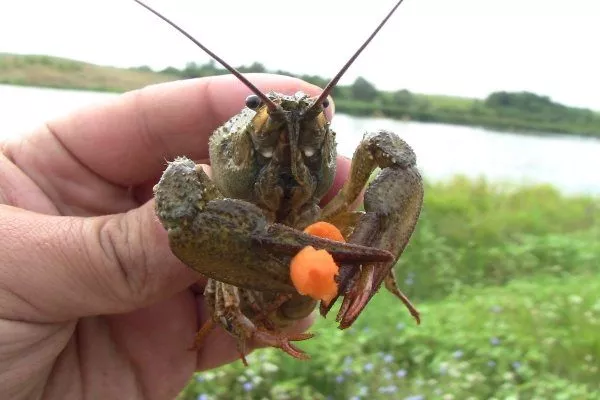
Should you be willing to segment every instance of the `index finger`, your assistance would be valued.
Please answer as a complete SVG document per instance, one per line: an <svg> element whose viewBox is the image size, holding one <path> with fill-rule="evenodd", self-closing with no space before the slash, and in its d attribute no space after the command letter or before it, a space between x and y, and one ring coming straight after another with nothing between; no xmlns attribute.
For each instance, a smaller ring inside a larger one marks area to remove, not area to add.
<svg viewBox="0 0 600 400"><path fill-rule="evenodd" d="M88 168L112 183L124 186L137 185L160 174L165 166L165 161L181 155L197 160L208 159L208 138L215 129L243 108L245 99L252 92L232 75L223 75L154 85L125 94L105 104L88 108L66 117L49 123L48 127L69 153ZM249 79L264 93L271 90L287 94L302 91L312 96L318 95L323 90L316 86L295 78L266 74L248 74ZM53 163L61 162L54 158Z"/></svg>

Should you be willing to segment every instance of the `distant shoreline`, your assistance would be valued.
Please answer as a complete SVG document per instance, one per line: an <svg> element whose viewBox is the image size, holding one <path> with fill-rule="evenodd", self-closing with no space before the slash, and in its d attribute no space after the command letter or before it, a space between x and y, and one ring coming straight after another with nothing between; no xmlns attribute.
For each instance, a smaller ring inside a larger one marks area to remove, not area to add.
<svg viewBox="0 0 600 400"><path fill-rule="evenodd" d="M2 80L2 77L0 77L0 85L4 85L11 86L28 88L37 89L50 89L65 90L87 92L109 93L120 94L124 92L120 90L103 90L102 88L98 89L91 89L83 87L68 87L56 85L48 85L32 84L20 82L6 82Z"/></svg>
<svg viewBox="0 0 600 400"><path fill-rule="evenodd" d="M358 78L353 85L336 87L333 95L337 111L348 115L368 117L382 117L403 120L481 127L526 134L564 134L600 138L600 113L590 110L566 106L553 102L549 98L526 92L509 93L499 92L492 94L485 100L447 96L426 95L400 90L393 92L379 91L363 78ZM103 66L62 58L40 55L23 55L0 53L0 84L46 88L120 93L152 84L196 77L223 74L227 72L212 64L198 65L191 63L183 70L170 67L163 71L157 72L147 67L123 68ZM261 65L256 63L248 67L240 67L241 72L269 72L295 76L323 87L328 80L317 76L296 75L285 71L268 71Z"/></svg>

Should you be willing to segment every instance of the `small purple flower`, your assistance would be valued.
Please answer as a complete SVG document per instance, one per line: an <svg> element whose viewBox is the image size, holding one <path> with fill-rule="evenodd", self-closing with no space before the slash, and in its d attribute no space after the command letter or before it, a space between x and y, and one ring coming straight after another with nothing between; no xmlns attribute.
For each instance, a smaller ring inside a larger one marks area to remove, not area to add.
<svg viewBox="0 0 600 400"><path fill-rule="evenodd" d="M494 346L496 346L500 344L501 342L501 340L497 337L492 337L490 340L490 344Z"/></svg>
<svg viewBox="0 0 600 400"><path fill-rule="evenodd" d="M344 380L345 379L344 376L340 375L339 374L336 378L336 382L338 383L342 383Z"/></svg>
<svg viewBox="0 0 600 400"><path fill-rule="evenodd" d="M401 369L396 372L396 376L399 378L403 378L407 375L407 371L405 369Z"/></svg>
<svg viewBox="0 0 600 400"><path fill-rule="evenodd" d="M394 359L393 355L389 354L385 354L383 357L384 362L386 363L390 363L394 361Z"/></svg>
<svg viewBox="0 0 600 400"><path fill-rule="evenodd" d="M453 358L458 359L462 358L464 354L464 352L460 350L458 350L453 353Z"/></svg>
<svg viewBox="0 0 600 400"><path fill-rule="evenodd" d="M199 396L198 394L197 400L208 400L208 395L204 394L200 394Z"/></svg>
<svg viewBox="0 0 600 400"><path fill-rule="evenodd" d="M487 365L491 368L494 368L496 366L496 362L493 360L489 360L491 361L488 361Z"/></svg>
<svg viewBox="0 0 600 400"><path fill-rule="evenodd" d="M379 392L383 394L391 394L396 392L397 390L397 386L393 385L387 385L389 386L384 386L379 389Z"/></svg>
<svg viewBox="0 0 600 400"><path fill-rule="evenodd" d="M415 275L413 272L409 272L407 275L407 277L405 279L405 284L409 286L413 285L415 280Z"/></svg>
<svg viewBox="0 0 600 400"><path fill-rule="evenodd" d="M512 363L513 368L516 370L518 370L521 366L522 364L520 362L516 361Z"/></svg>
<svg viewBox="0 0 600 400"><path fill-rule="evenodd" d="M251 382L245 382L243 385L243 387L244 391L248 392L252 390L254 386Z"/></svg>
<svg viewBox="0 0 600 400"><path fill-rule="evenodd" d="M375 366L371 363L368 363L364 366L364 370L367 371L372 371L374 367Z"/></svg>

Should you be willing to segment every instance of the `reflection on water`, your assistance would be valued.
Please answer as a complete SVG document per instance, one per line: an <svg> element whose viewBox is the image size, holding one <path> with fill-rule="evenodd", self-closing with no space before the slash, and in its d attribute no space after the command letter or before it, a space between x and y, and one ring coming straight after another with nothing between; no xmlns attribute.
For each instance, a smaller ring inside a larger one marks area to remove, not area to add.
<svg viewBox="0 0 600 400"><path fill-rule="evenodd" d="M591 193L600 194L600 140L565 136L529 136L496 132L480 128L398 121L387 119L360 118L337 114L332 124L337 134L339 152L350 157L365 131L380 129L393 130L412 146L417 154L418 163L425 177L429 179L444 179L456 174L520 183L549 182L569 193ZM31 88L0 85L0 139L17 136L47 120L77 108L116 96L108 93Z"/></svg>
<svg viewBox="0 0 600 400"><path fill-rule="evenodd" d="M0 140L17 135L38 126L45 121L56 117L83 106L107 99L118 95L111 93L104 93L84 91L62 90L0 85Z"/></svg>

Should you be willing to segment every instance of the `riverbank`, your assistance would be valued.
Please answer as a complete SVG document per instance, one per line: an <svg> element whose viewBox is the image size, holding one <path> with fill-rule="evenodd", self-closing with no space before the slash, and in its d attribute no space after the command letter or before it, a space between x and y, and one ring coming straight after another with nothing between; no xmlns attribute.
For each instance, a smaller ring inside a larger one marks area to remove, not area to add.
<svg viewBox="0 0 600 400"><path fill-rule="evenodd" d="M546 97L524 92L511 93L497 92L484 99L463 98L449 96L417 94L404 90L391 92L379 91L363 78L359 78L353 85L337 87L334 92L337 111L356 116L385 117L396 119L484 127L522 133L554 133L600 137L600 113L590 110L565 106L554 102ZM0 83L15 85L80 90L122 92L161 82L227 73L213 63L202 65L191 63L183 69L170 67L160 72L154 71L147 67L140 67L127 69L92 64L69 59L39 55L0 54ZM256 62L248 67L240 67L241 72L272 72L296 76L323 87L329 79L316 76L297 75L284 71L269 71Z"/></svg>

